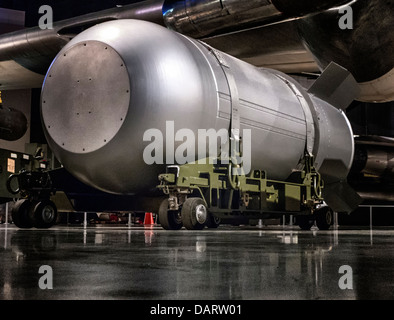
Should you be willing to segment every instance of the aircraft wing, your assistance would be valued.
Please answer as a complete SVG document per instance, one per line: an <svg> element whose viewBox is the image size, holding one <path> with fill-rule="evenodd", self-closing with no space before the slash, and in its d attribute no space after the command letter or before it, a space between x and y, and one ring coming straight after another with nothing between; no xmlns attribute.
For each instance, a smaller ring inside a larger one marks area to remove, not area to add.
<svg viewBox="0 0 394 320"><path fill-rule="evenodd" d="M295 1L285 0L264 0L242 1L231 0L221 1L207 0L197 1L147 0L124 6L101 11L61 21L55 22L52 29L41 30L39 26L0 35L0 90L41 87L45 74L55 56L75 35L96 24L110 20L123 19L140 19L163 25L187 35L200 39L218 49L255 65L273 68L286 72L315 72L320 71L312 55L303 45L294 20L314 14L349 1L342 0Z"/></svg>

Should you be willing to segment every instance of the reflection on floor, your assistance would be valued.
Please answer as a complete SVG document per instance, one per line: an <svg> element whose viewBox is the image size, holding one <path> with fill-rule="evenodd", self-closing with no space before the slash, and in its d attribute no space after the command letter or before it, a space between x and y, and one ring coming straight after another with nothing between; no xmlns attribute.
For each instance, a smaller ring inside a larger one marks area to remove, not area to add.
<svg viewBox="0 0 394 320"><path fill-rule="evenodd" d="M0 299L123 299L186 300L241 299L390 299L394 299L394 228L364 229L339 229L327 231L301 231L296 227L289 226L281 227L221 227L217 230L189 231L165 231L158 227L96 226L92 227L58 226L48 230L19 230L11 225L0 225ZM53 285L53 289L41 289L43 280ZM40 270L41 266L49 266L52 274Z"/></svg>

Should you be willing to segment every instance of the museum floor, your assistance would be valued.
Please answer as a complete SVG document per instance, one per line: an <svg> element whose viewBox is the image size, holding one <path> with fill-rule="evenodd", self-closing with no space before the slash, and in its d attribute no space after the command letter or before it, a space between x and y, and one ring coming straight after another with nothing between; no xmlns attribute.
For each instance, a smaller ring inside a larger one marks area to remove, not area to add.
<svg viewBox="0 0 394 320"><path fill-rule="evenodd" d="M81 299L98 300L126 299L151 300L233 300L294 299L298 300L321 299L394 299L394 228L360 228L342 227L327 231L302 231L296 226L267 226L243 227L221 226L218 230L188 231L164 231L158 226L149 227L120 225L70 226L56 226L48 230L18 230L15 226L2 224L0 228L0 300L77 300Z"/></svg>

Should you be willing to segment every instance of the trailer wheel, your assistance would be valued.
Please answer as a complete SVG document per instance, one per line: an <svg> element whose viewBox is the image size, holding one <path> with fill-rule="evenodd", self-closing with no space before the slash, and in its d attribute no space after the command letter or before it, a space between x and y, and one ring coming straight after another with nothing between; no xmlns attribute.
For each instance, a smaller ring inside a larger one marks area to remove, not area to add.
<svg viewBox="0 0 394 320"><path fill-rule="evenodd" d="M181 217L179 211L169 210L169 208L168 199L164 199L166 200L163 200L159 208L159 221L162 227L166 230L180 230L183 226Z"/></svg>
<svg viewBox="0 0 394 320"><path fill-rule="evenodd" d="M11 213L13 222L18 228L24 228L24 229L33 227L33 222L30 218L29 214L30 206L30 202L28 199L18 200L12 209Z"/></svg>
<svg viewBox="0 0 394 320"><path fill-rule="evenodd" d="M221 219L214 216L213 214L209 213L208 214L208 218L206 222L207 227L210 228L214 229L218 228L221 222Z"/></svg>
<svg viewBox="0 0 394 320"><path fill-rule="evenodd" d="M314 222L315 221L311 220L309 216L297 216L296 219L296 221L298 225L301 229L302 230L310 230Z"/></svg>
<svg viewBox="0 0 394 320"><path fill-rule="evenodd" d="M183 225L189 230L202 230L205 226L208 219L208 211L206 206L205 201L200 198L188 198L183 205L181 214L182 218Z"/></svg>
<svg viewBox="0 0 394 320"><path fill-rule="evenodd" d="M30 216L32 219L36 228L49 228L56 224L57 216L58 215L56 205L52 201L48 200L43 200L33 204L30 210Z"/></svg>
<svg viewBox="0 0 394 320"><path fill-rule="evenodd" d="M320 231L321 230L328 230L330 227L333 221L333 213L332 209L327 206L326 206L319 209L315 212L316 216L316 224Z"/></svg>

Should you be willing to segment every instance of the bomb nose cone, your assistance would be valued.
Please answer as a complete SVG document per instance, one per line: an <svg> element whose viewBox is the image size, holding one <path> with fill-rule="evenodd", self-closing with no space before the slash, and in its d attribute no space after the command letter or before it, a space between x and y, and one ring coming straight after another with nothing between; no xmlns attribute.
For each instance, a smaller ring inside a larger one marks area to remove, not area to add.
<svg viewBox="0 0 394 320"><path fill-rule="evenodd" d="M45 127L54 141L66 151L78 154L90 153L103 147L115 136L123 124L129 107L130 99L130 84L129 77L125 63L118 53L111 46L99 41L84 41L73 46L57 57L47 75L42 94L42 116ZM56 105L56 110L52 109Z"/></svg>

